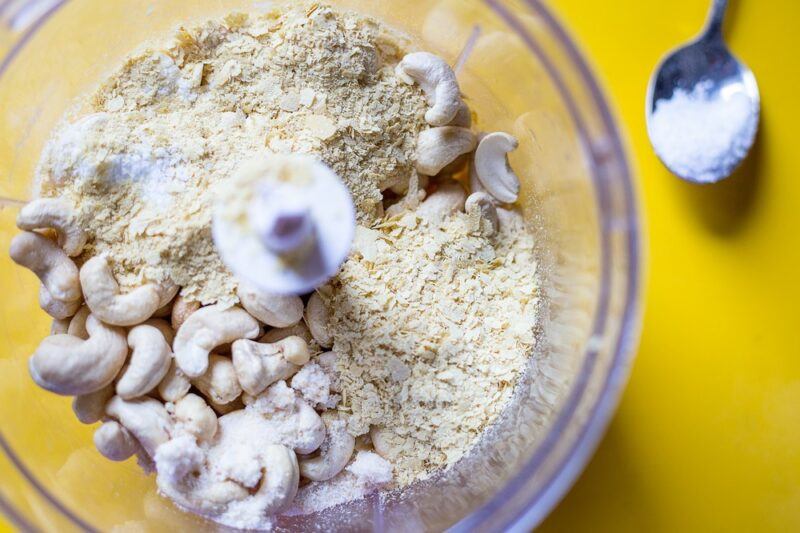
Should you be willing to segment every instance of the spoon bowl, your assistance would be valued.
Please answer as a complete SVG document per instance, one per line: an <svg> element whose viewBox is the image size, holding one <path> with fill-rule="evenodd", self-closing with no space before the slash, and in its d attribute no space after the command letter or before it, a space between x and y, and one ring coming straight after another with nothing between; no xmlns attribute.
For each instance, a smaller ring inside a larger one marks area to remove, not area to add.
<svg viewBox="0 0 800 533"><path fill-rule="evenodd" d="M703 33L693 42L677 49L664 58L652 76L648 90L646 109L648 132L657 155L673 173L686 180L701 183L712 183L728 177L746 156L754 142L759 121L760 97L755 77L751 70L731 54L724 41L722 33L722 22L727 1L715 0L709 21Z"/></svg>

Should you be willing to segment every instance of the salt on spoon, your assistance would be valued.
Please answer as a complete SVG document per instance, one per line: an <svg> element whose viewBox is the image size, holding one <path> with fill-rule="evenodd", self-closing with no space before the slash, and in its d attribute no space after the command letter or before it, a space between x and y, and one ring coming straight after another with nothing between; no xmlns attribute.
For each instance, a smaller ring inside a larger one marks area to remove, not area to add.
<svg viewBox="0 0 800 533"><path fill-rule="evenodd" d="M310 156L295 154L288 155L268 154L244 163L231 179L222 185L215 204L212 229L213 239L222 259L235 276L269 294L303 294L312 291L335 274L348 255L355 233L355 209L350 193L342 181L329 167Z"/></svg>
<svg viewBox="0 0 800 533"><path fill-rule="evenodd" d="M703 33L693 42L673 52L664 59L652 77L648 91L646 114L649 135L657 155L672 172L686 180L699 183L712 183L728 177L746 156L754 142L758 126L760 110L759 90L753 73L729 52L723 39L722 26L727 0L714 0L709 20Z"/></svg>

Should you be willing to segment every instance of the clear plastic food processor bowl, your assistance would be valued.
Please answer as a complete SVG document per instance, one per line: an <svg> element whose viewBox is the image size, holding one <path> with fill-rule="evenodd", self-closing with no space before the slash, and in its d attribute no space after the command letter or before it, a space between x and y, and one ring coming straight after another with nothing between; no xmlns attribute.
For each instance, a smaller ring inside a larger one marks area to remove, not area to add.
<svg viewBox="0 0 800 533"><path fill-rule="evenodd" d="M538 524L569 488L593 452L614 409L627 376L640 325L641 227L631 172L615 121L592 73L571 40L549 10L535 0L329 0L333 4L371 14L419 38L421 48L440 54L454 65L466 43L474 42L459 79L483 131L509 131L521 141L510 160L523 182L522 206L538 234L543 290L540 339L515 406L475 451L435 483L419 483L395 497L376 496L302 519L282 520L279 527L289 530L456 530L495 531ZM73 99L89 90L145 39L167 35L180 24L222 15L232 10L261 11L272 2L195 0L0 0L0 295L0 325L3 342L0 351L0 509L18 526L55 531L85 530L176 531L214 527L179 510L157 495L153 476L145 476L133 461L112 464L93 449L91 427L81 425L70 410L70 400L39 390L28 377L27 359L51 325L37 304L38 283L34 276L11 263L6 254L20 201L29 199L34 168L48 133Z"/></svg>

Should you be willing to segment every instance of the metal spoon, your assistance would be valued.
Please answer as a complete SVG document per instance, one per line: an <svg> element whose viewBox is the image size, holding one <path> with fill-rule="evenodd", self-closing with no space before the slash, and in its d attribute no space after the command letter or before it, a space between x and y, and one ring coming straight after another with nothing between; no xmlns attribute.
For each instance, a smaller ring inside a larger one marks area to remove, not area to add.
<svg viewBox="0 0 800 533"><path fill-rule="evenodd" d="M728 177L746 156L753 144L758 126L760 110L760 99L758 87L752 71L732 55L725 44L722 33L722 25L728 0L714 0L706 26L701 35L689 44L677 49L665 57L654 73L649 84L646 107L648 133L655 150L661 160L674 173L685 180L701 183L712 183Z"/></svg>

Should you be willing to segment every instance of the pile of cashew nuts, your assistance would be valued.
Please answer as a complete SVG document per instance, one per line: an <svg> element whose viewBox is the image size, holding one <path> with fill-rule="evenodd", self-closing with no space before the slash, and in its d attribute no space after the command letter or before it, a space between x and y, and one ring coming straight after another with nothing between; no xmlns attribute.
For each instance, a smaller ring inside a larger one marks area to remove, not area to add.
<svg viewBox="0 0 800 533"><path fill-rule="evenodd" d="M406 83L417 84L423 91L430 106L425 115L425 120L431 127L422 131L417 141L416 164L420 189L424 189L431 177L439 178L439 188L426 199L424 190L415 191L415 197L391 206L387 212L390 217L409 207L416 207L419 201L418 214L430 218L441 218L458 211L465 211L484 220L488 234L496 232L499 226L497 208L503 204L512 204L518 200L521 182L508 163L508 154L518 147L518 140L505 132L473 133L471 111L462 98L456 75L444 59L425 51L407 54L395 69L397 76ZM459 183L449 178L469 161L469 198ZM394 192L406 192L401 189L393 188Z"/></svg>
<svg viewBox="0 0 800 533"><path fill-rule="evenodd" d="M317 292L308 297L267 295L242 285L238 291L240 305L226 308L217 304L205 306L184 299L178 286L170 282L148 283L131 290L121 291L107 256L82 257L87 238L68 202L57 198L40 198L28 203L20 212L16 223L22 231L11 243L10 254L14 262L33 271L41 282L38 302L53 319L51 334L41 342L29 360L30 374L39 386L54 393L74 397L73 410L83 424L102 422L93 435L96 447L105 457L118 462L136 455L144 465L170 465L167 472L158 471L160 485L163 475L169 495L184 505L214 516L249 498L259 498L265 514L277 513L293 501L301 479L327 481L343 470L353 456L355 441L333 411L309 403L286 384L312 358L331 378L331 390L335 393L334 352L319 353L333 344L326 307ZM395 71L403 81L421 86L430 106L424 117L430 126L418 138L415 185L396 192L415 196L389 208L388 216L413 207L422 217L441 218L461 210L480 219L489 235L499 230L498 208L516 202L521 184L508 163L507 154L518 146L515 138L500 131L479 136L471 130L472 114L462 99L455 73L442 58L423 52L406 55ZM267 440L243 455L256 466L244 473L222 452L262 430ZM468 162L472 195L448 176ZM425 186L429 178L439 177L436 191L426 198ZM381 453L380 431L371 436L377 452ZM199 483L203 477L213 476L213 482Z"/></svg>
<svg viewBox="0 0 800 533"><path fill-rule="evenodd" d="M242 285L237 292L242 306L201 305L185 300L171 283L149 283L123 293L105 256L90 257L79 269L72 257L80 256L87 240L71 208L61 199L41 198L28 203L21 211L16 224L24 231L13 239L10 249L12 260L34 272L41 281L40 305L53 319L51 335L42 341L29 360L30 374L39 386L56 394L74 396L73 409L78 419L85 424L101 423L93 437L99 453L117 462L136 455L144 465L152 465L161 446L174 440L190 438L210 446L209 459L225 437L223 428L233 426L248 404L257 404L300 370L320 348L332 346L326 307L316 292L305 303L299 296L265 295ZM250 496L255 485L270 503L267 512L272 514L293 500L301 475L310 481L330 480L343 469L352 456L356 441L330 411L324 418L298 395L293 404L270 413L270 418L284 417L284 431L278 443L258 447L264 478L204 487L202 493L188 484L181 488L182 504L214 513L236 500ZM330 373L333 351L315 356Z"/></svg>

